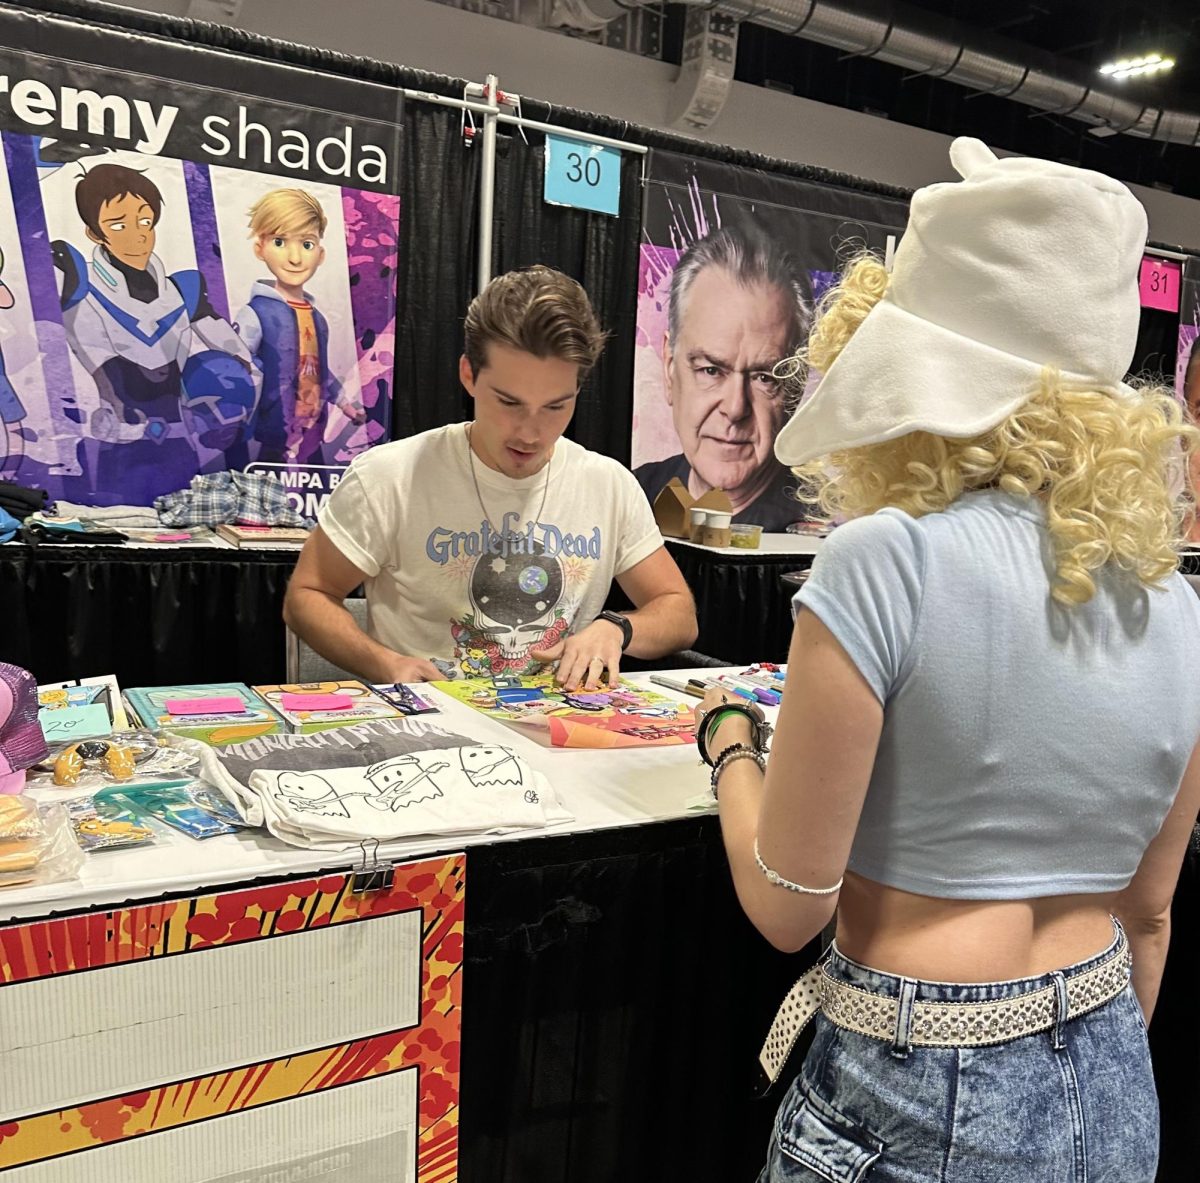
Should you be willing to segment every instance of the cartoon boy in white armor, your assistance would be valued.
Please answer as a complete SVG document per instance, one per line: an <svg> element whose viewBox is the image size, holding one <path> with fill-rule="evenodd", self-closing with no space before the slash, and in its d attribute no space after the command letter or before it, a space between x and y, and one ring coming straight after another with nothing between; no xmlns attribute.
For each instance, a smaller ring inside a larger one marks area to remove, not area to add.
<svg viewBox="0 0 1200 1183"><path fill-rule="evenodd" d="M202 275L193 269L169 274L154 250L163 201L159 188L145 174L119 164L100 164L91 168L76 185L76 206L94 248L90 261L65 240L52 243L52 255L59 277L63 324L71 351L95 381L101 401L89 427L100 445L95 484L99 490L118 490L125 501L142 504L182 487L202 468L234 466L257 397L256 374L246 348L233 329L210 305Z"/></svg>

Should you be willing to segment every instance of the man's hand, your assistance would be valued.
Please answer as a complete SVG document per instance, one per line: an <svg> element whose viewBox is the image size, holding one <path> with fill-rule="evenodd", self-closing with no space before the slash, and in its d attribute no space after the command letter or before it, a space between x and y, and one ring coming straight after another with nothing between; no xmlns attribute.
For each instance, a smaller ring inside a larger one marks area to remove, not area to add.
<svg viewBox="0 0 1200 1183"><path fill-rule="evenodd" d="M380 682L389 683L407 683L433 681L442 679L443 675L430 660L394 654L393 659L383 666L384 677Z"/></svg>
<svg viewBox="0 0 1200 1183"><path fill-rule="evenodd" d="M621 655L622 629L606 620L596 620L576 634L569 635L562 641L548 649L530 651L530 658L544 664L557 661L556 681L567 690L580 689L590 690L599 688L606 669L608 685L617 685Z"/></svg>

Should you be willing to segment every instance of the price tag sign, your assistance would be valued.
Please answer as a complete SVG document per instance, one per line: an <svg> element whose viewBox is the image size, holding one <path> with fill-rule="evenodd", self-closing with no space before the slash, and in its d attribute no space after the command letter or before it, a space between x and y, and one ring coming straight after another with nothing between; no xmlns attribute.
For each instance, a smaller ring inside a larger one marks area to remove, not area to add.
<svg viewBox="0 0 1200 1183"><path fill-rule="evenodd" d="M1181 274L1181 262L1144 255L1140 268L1139 277L1140 303L1143 307L1175 312L1179 311Z"/></svg>
<svg viewBox="0 0 1200 1183"><path fill-rule="evenodd" d="M55 709L42 708L39 712L39 722L47 743L74 742L82 739L107 736L112 733L112 723L106 707L100 702L81 706L72 706Z"/></svg>
<svg viewBox="0 0 1200 1183"><path fill-rule="evenodd" d="M594 211L616 216L619 210L621 152L614 148L556 135L547 134L545 147L544 200L550 204Z"/></svg>

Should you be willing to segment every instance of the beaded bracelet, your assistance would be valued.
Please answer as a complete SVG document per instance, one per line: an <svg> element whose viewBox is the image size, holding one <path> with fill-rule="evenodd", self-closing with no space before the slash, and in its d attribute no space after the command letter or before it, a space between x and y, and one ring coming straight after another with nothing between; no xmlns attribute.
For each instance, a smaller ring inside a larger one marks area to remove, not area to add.
<svg viewBox="0 0 1200 1183"><path fill-rule="evenodd" d="M740 743L736 743L723 749L713 764L710 780L710 786L714 799L718 799L718 786L719 778L726 765L738 759L751 759L757 764L761 771L765 772L766 762L763 753L748 747Z"/></svg>
<svg viewBox="0 0 1200 1183"><path fill-rule="evenodd" d="M843 884L843 879L839 879L832 887L815 889L795 883L781 876L775 871L767 866L762 859L759 850L757 836L754 842L754 853L757 866L771 884L783 887L787 890L808 895L822 896L834 894L839 891Z"/></svg>

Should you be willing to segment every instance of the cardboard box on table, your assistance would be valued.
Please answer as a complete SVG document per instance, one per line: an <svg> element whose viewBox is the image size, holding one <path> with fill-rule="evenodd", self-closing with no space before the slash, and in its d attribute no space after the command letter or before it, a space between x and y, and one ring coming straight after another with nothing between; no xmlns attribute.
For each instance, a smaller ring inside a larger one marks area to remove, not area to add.
<svg viewBox="0 0 1200 1183"><path fill-rule="evenodd" d="M708 546L730 546L731 536L728 528L716 529L705 527L693 534L690 528L690 512L694 507L732 515L732 504L727 494L721 489L711 489L699 498L694 498L683 483L677 478L672 478L653 501L653 514L663 536L683 538Z"/></svg>

